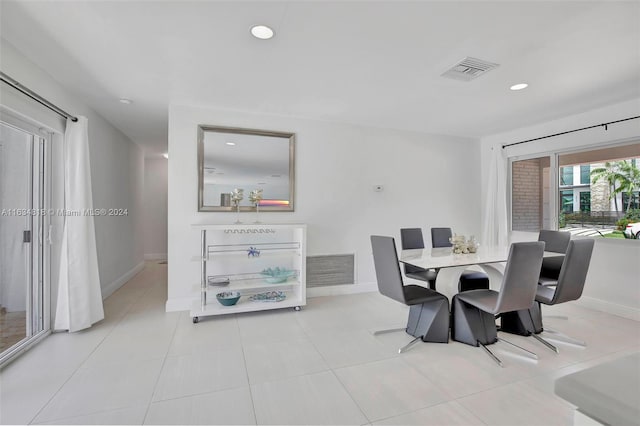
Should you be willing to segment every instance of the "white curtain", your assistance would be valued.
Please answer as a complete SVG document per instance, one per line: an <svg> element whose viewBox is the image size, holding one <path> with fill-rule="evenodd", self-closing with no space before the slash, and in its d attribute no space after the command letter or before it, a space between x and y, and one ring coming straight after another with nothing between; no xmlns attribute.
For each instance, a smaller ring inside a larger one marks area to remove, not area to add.
<svg viewBox="0 0 640 426"><path fill-rule="evenodd" d="M487 197L485 201L485 207L483 229L483 238L481 242L484 246L508 245L507 201L506 194L507 177L506 160L504 154L504 150L500 147L492 148L487 190Z"/></svg>
<svg viewBox="0 0 640 426"><path fill-rule="evenodd" d="M94 208L92 197L88 138L88 123L86 117L78 117L78 122L67 119L64 142L64 198L65 210L75 214L65 216L62 236L58 296L54 329L61 330L78 331L89 327L104 317L98 266L94 224L94 217L85 210Z"/></svg>

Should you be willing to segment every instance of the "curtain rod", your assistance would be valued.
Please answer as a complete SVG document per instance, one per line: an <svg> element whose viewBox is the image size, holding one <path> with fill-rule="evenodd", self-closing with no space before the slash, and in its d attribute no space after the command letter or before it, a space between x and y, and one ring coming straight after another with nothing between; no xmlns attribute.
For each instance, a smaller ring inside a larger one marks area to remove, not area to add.
<svg viewBox="0 0 640 426"><path fill-rule="evenodd" d="M605 130L608 130L609 125L622 122L636 119L640 119L640 115L632 117L600 124L590 126L571 130L567 131L535 138L513 143L502 145L502 149L512 146L544 139L576 132L590 129L600 127L604 127Z"/></svg>
<svg viewBox="0 0 640 426"><path fill-rule="evenodd" d="M68 113L54 104L37 94L6 74L0 70L0 80L5 83L6 83L15 89L44 106L66 119L70 119L74 122L78 122L78 118Z"/></svg>

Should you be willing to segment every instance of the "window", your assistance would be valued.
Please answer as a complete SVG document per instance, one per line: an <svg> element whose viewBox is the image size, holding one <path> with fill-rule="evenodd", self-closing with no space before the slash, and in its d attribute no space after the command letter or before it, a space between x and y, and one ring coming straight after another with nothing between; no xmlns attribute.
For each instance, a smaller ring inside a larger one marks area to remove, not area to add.
<svg viewBox="0 0 640 426"><path fill-rule="evenodd" d="M591 210L591 193L589 192L580 192L579 200L580 204L580 211L584 213L589 213Z"/></svg>
<svg viewBox="0 0 640 426"><path fill-rule="evenodd" d="M560 170L560 185L562 186L566 186L573 185L573 167L561 167Z"/></svg>
<svg viewBox="0 0 640 426"><path fill-rule="evenodd" d="M591 165L581 165L580 168L580 184L586 184L586 185L590 184L591 179L590 174L591 169Z"/></svg>
<svg viewBox="0 0 640 426"><path fill-rule="evenodd" d="M625 212L631 209L640 209L640 191L638 192L632 193L631 198L628 193L624 192L622 194L622 207Z"/></svg>
<svg viewBox="0 0 640 426"><path fill-rule="evenodd" d="M548 154L534 158L512 158L510 163L511 203L510 209L511 231L534 231L558 228L569 230L574 229L582 235L591 235L610 234L618 238L623 238L622 233L616 230L616 223L626 215L628 210L640 208L640 142L630 144L559 154Z"/></svg>
<svg viewBox="0 0 640 426"><path fill-rule="evenodd" d="M560 203L561 209L562 212L569 213L573 212L573 190L563 190L565 191L561 191Z"/></svg>

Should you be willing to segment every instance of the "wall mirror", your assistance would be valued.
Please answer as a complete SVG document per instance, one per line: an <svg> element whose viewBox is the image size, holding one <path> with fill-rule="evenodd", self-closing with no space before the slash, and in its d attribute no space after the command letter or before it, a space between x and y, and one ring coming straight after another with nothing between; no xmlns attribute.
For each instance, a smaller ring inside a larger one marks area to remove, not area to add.
<svg viewBox="0 0 640 426"><path fill-rule="evenodd" d="M294 211L295 134L291 133L260 130L200 125L198 135L198 169L199 175L198 200L198 211L235 211L230 194L237 188L244 190L244 198L240 203L240 211L254 211L255 207L249 199L249 192L262 188L262 199L259 204L260 211Z"/></svg>

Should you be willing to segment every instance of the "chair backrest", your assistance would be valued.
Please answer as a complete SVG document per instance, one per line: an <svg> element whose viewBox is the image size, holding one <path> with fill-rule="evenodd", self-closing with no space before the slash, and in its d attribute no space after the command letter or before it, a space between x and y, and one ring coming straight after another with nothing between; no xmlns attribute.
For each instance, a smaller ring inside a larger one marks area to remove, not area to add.
<svg viewBox="0 0 640 426"><path fill-rule="evenodd" d="M533 305L535 298L538 284L539 272L541 267L545 246L545 242L519 242L511 245L500 292L494 314L529 309Z"/></svg>
<svg viewBox="0 0 640 426"><path fill-rule="evenodd" d="M425 249L424 243L423 236L421 228L401 228L401 244L402 250L413 249ZM425 271L421 268L410 265L405 264L404 267L405 274Z"/></svg>
<svg viewBox="0 0 640 426"><path fill-rule="evenodd" d="M540 230L539 233L538 241L542 241L545 242L545 251L551 252L566 253L569 243L571 236L570 232L565 232L550 230Z"/></svg>
<svg viewBox="0 0 640 426"><path fill-rule="evenodd" d="M586 239L572 240L569 244L558 280L554 295L551 304L562 303L580 298L583 290L589 266L594 244L594 240L590 238Z"/></svg>
<svg viewBox="0 0 640 426"><path fill-rule="evenodd" d="M424 243L423 236L421 228L401 228L401 246L403 250L412 249L421 249L425 248Z"/></svg>
<svg viewBox="0 0 640 426"><path fill-rule="evenodd" d="M401 303L406 304L402 278L394 239L391 237L372 235L371 241L378 288L379 292L384 295Z"/></svg>
<svg viewBox="0 0 640 426"><path fill-rule="evenodd" d="M449 241L452 236L452 232L451 228L431 228L432 246L434 248L447 247L451 247L452 243Z"/></svg>

